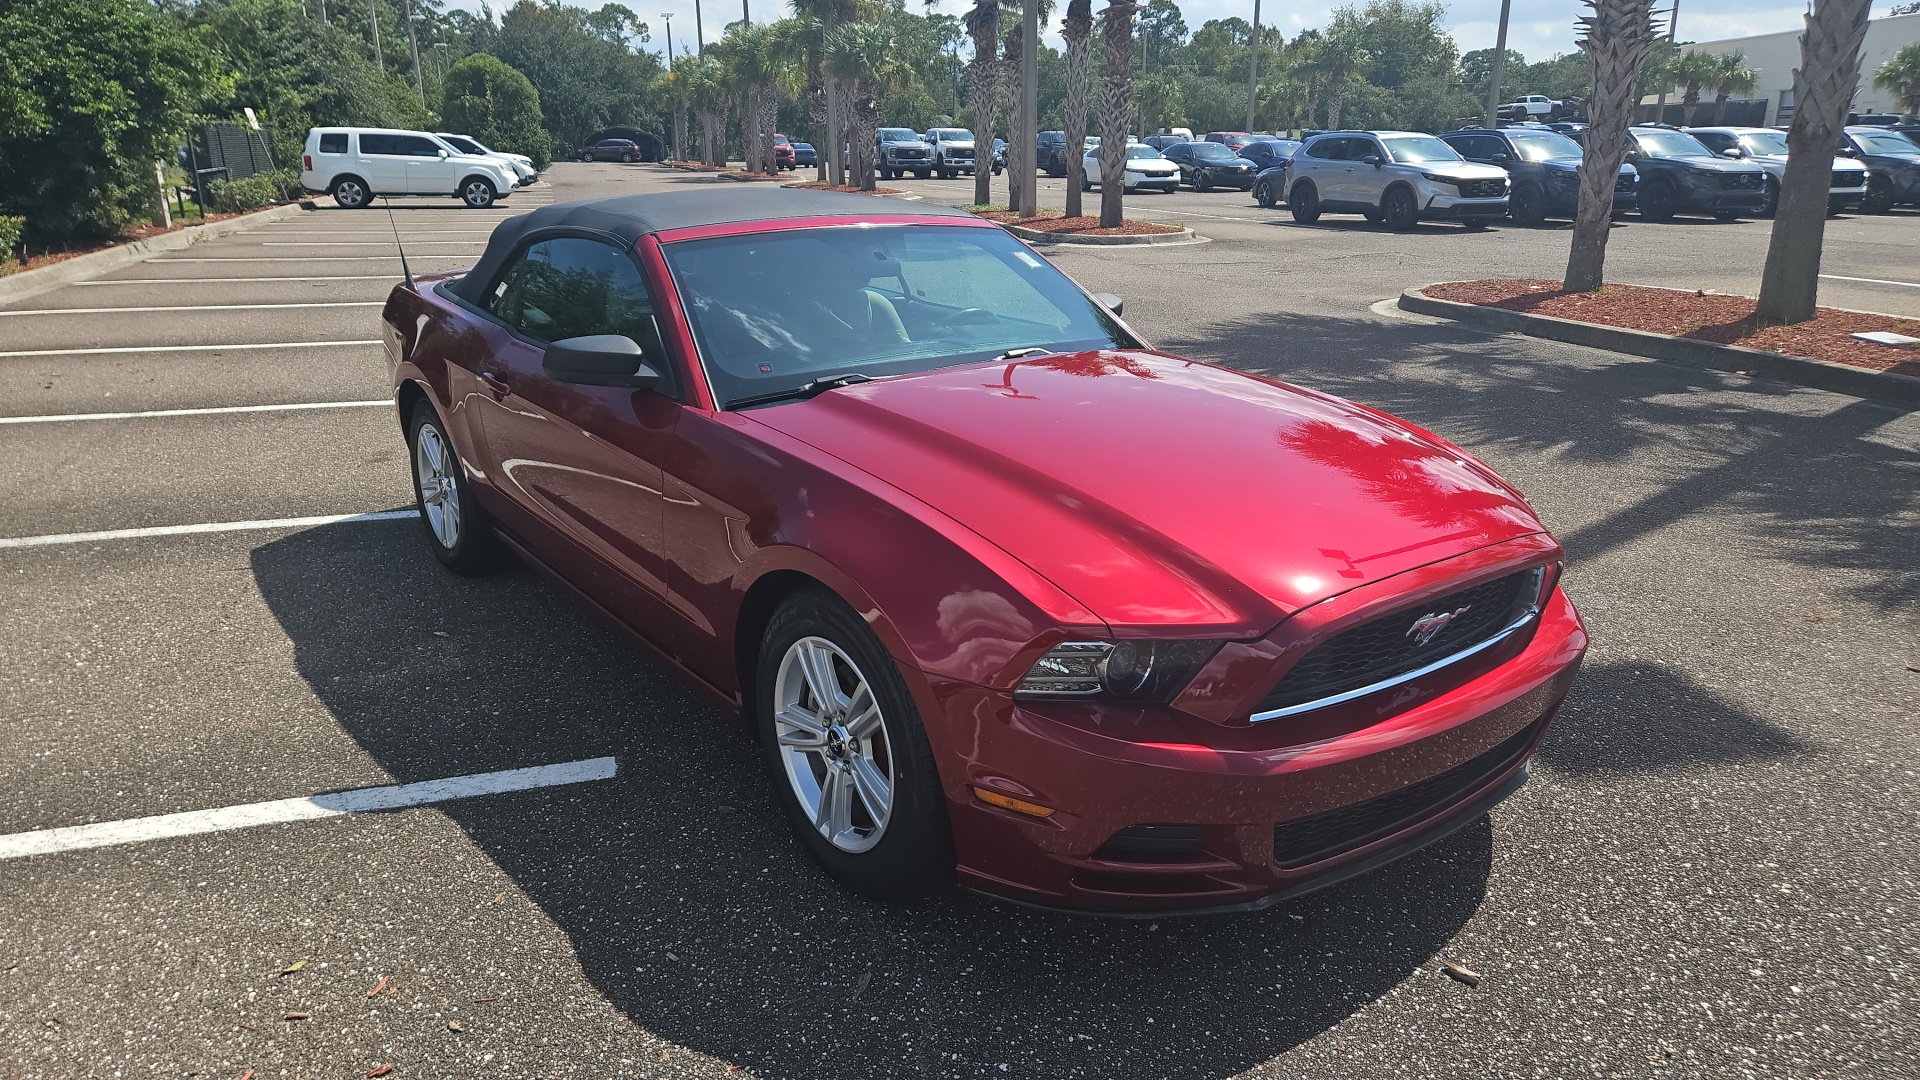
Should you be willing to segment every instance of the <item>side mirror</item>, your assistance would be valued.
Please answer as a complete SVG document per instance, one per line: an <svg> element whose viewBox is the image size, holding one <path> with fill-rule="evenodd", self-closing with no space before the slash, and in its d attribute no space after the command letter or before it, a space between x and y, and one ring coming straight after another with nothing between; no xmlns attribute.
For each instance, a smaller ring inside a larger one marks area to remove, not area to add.
<svg viewBox="0 0 1920 1080"><path fill-rule="evenodd" d="M1737 147L1731 147L1721 152L1721 156L1731 159L1740 159L1744 157L1743 151Z"/></svg>
<svg viewBox="0 0 1920 1080"><path fill-rule="evenodd" d="M1508 154L1504 153L1496 153L1489 159L1492 164L1504 166L1511 160Z"/></svg>
<svg viewBox="0 0 1920 1080"><path fill-rule="evenodd" d="M438 159L446 159L450 157L450 152L443 148L439 148L436 152Z"/></svg>
<svg viewBox="0 0 1920 1080"><path fill-rule="evenodd" d="M1383 164L1382 158L1377 155L1367 155L1361 160L1365 164L1370 165L1376 168L1381 168Z"/></svg>
<svg viewBox="0 0 1920 1080"><path fill-rule="evenodd" d="M662 377L659 371L648 363L641 345L631 338L621 335L591 335L560 340L547 345L543 360L543 370L558 381L578 384L652 390Z"/></svg>
<svg viewBox="0 0 1920 1080"><path fill-rule="evenodd" d="M1853 158L1859 157L1859 153L1853 148L1849 146L1843 146L1837 150L1838 156Z"/></svg>
<svg viewBox="0 0 1920 1080"><path fill-rule="evenodd" d="M1093 298L1103 306L1117 316L1123 314L1124 304L1123 298L1115 294L1102 292L1093 294Z"/></svg>

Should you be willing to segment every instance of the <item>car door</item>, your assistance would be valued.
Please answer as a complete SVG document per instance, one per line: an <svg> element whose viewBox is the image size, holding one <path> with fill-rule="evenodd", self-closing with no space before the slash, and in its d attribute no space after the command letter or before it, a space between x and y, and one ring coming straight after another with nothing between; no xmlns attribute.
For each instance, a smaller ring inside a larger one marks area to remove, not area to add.
<svg viewBox="0 0 1920 1080"><path fill-rule="evenodd" d="M421 135L393 135L405 161L407 180L406 193L420 195L453 193L460 177L456 174L460 167L447 150L434 139Z"/></svg>
<svg viewBox="0 0 1920 1080"><path fill-rule="evenodd" d="M1190 166L1191 160L1191 153L1186 144L1175 144L1160 149L1162 156L1175 163L1179 167L1181 180L1191 182Z"/></svg>
<svg viewBox="0 0 1920 1080"><path fill-rule="evenodd" d="M1342 136L1314 144L1321 152L1314 164L1313 178L1321 201L1338 203L1352 200L1352 186L1351 173L1355 164L1348 155L1357 153L1358 139Z"/></svg>
<svg viewBox="0 0 1920 1080"><path fill-rule="evenodd" d="M362 133L357 135L361 168L365 174L364 178L373 192L381 194L403 194L408 192L407 161L404 150L404 136L385 133Z"/></svg>
<svg viewBox="0 0 1920 1080"><path fill-rule="evenodd" d="M507 527L525 538L550 565L603 602L616 597L657 613L665 590L662 527L662 466L679 416L674 371L661 346L650 292L630 253L605 238L578 235L550 235L531 242L508 265L487 296L487 308L496 320L491 351L478 373L484 386L477 408L484 461L494 488L513 506ZM620 334L638 342L664 381L652 391L561 382L542 369L545 346L555 340L597 334Z"/></svg>

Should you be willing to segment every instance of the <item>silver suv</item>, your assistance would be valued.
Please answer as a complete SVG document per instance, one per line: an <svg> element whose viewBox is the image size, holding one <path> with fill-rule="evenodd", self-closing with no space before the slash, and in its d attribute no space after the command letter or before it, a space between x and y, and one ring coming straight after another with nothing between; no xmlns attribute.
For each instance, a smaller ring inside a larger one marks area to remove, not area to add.
<svg viewBox="0 0 1920 1080"><path fill-rule="evenodd" d="M933 153L933 166L935 172L942 180L963 173L969 175L973 173L975 161L975 140L972 132L965 129L951 128L935 128L926 132L923 141L931 146Z"/></svg>
<svg viewBox="0 0 1920 1080"><path fill-rule="evenodd" d="M926 179L931 175L933 164L933 149L911 128L882 128L876 132L876 160L882 179L896 179L911 171L920 179Z"/></svg>
<svg viewBox="0 0 1920 1080"><path fill-rule="evenodd" d="M1325 133L1311 138L1292 156L1288 176L1288 202L1296 222L1313 223L1324 212L1358 213L1398 231L1412 230L1420 220L1455 220L1474 230L1508 214L1509 181L1504 169L1468 162L1444 141L1430 134L1398 131L1347 131Z"/></svg>

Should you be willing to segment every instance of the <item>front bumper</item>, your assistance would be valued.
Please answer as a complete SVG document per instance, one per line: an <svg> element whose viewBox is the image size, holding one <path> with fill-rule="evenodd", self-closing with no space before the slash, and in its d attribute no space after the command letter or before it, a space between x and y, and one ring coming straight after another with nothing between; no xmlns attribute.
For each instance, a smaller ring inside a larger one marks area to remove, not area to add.
<svg viewBox="0 0 1920 1080"><path fill-rule="evenodd" d="M1424 206L1420 215L1423 220L1470 220L1491 219L1504 217L1508 214L1509 198L1505 196L1494 198L1470 198L1448 195L1437 195L1431 197Z"/></svg>
<svg viewBox="0 0 1920 1080"><path fill-rule="evenodd" d="M954 682L932 682L941 742L954 749L959 763L946 780L960 879L968 887L1024 903L1126 914L1260 907L1349 877L1424 846L1469 822L1524 781L1528 761L1565 697L1586 646L1585 628L1564 595L1556 588L1526 645L1510 659L1397 715L1333 738L1312 731L1310 715L1246 728L1188 724L1183 739L1128 737L1141 712L1076 703L1018 703L1007 692ZM1198 827L1198 846L1172 860L1113 854L1108 842L1123 830L1148 824ZM1044 820L988 805L971 794L979 786L1059 809ZM1318 848L1315 839L1336 819L1351 825Z"/></svg>
<svg viewBox="0 0 1920 1080"><path fill-rule="evenodd" d="M1124 187L1128 189L1149 188L1170 191L1177 191L1180 184L1180 177L1178 173L1168 174L1148 174L1131 171L1127 171L1124 175Z"/></svg>

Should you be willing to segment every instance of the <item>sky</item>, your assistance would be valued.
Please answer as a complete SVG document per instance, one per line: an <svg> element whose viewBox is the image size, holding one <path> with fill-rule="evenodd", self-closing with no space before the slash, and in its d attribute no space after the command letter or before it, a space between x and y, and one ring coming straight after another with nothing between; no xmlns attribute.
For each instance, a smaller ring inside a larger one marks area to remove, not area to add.
<svg viewBox="0 0 1920 1080"><path fill-rule="evenodd" d="M1679 0L1679 38L1683 41L1705 41L1803 28L1804 4L1779 4L1764 0ZM1513 0L1508 45L1534 62L1574 51L1574 21L1586 10L1578 0ZM695 0L624 0L652 29L651 50L664 53L666 37L662 12L671 12L675 52L691 53L695 41ZM1500 0L1458 0L1448 5L1448 26L1463 52L1494 46ZM1262 23L1279 26L1288 39L1302 29L1324 26L1339 3L1262 0ZM1253 0L1181 0L1180 5L1190 31L1212 18L1251 18ZM717 39L727 20L739 18L741 0L697 0L707 39ZM755 22L775 20L787 13L786 0L746 0ZM958 16L972 5L961 0L934 0L933 9ZM480 0L449 0L448 7L478 10ZM1874 16L1884 15L1892 0L1874 3ZM1058 46L1057 20L1045 35ZM581 6L597 7L600 0L568 0ZM508 0L493 0L496 11ZM1674 0L1655 0L1665 8Z"/></svg>

